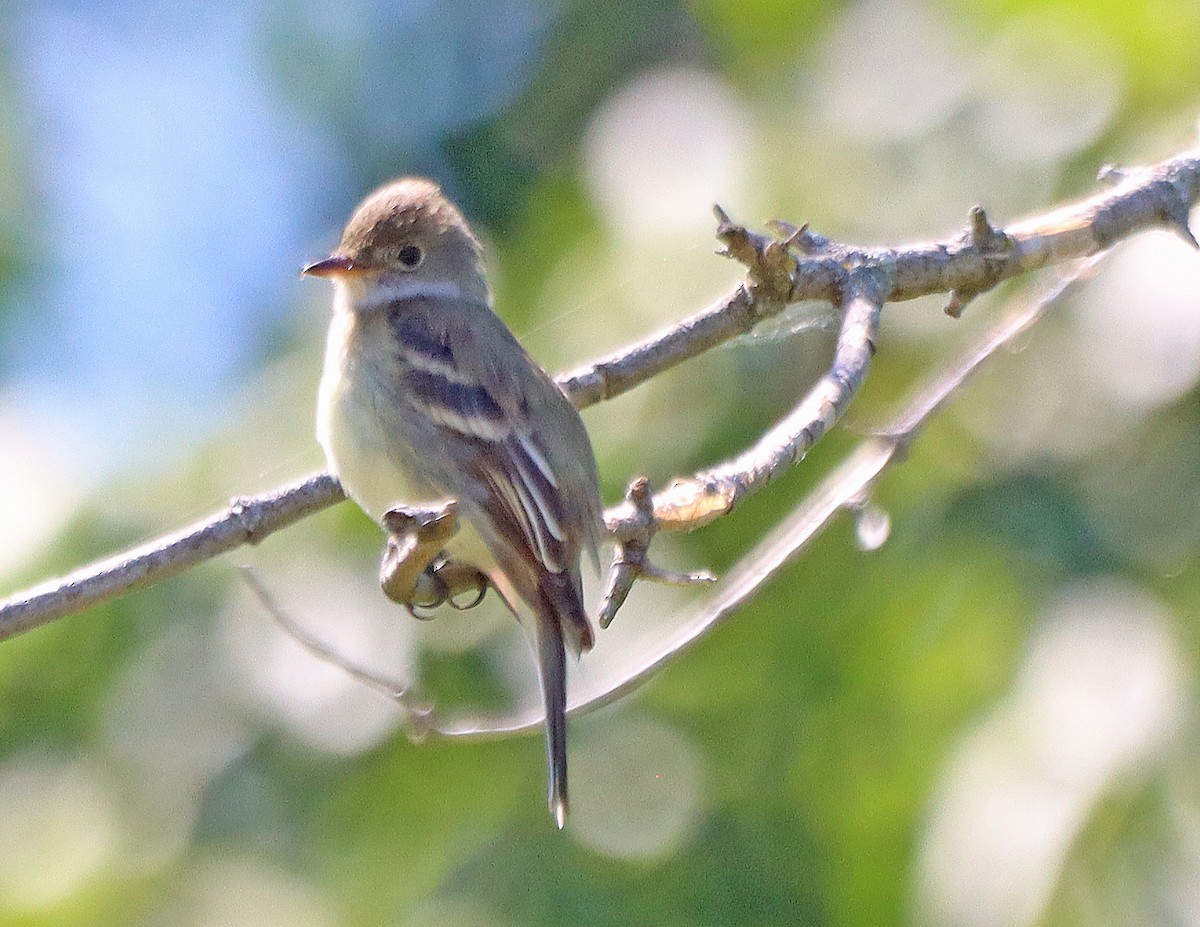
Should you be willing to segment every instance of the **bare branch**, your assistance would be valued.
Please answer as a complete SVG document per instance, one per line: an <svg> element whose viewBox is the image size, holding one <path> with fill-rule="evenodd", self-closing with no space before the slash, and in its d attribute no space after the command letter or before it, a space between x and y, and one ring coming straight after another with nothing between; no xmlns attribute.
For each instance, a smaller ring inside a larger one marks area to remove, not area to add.
<svg viewBox="0 0 1200 927"><path fill-rule="evenodd" d="M655 531L684 528L688 531L730 511L742 498L762 487L780 472L799 461L842 416L864 380L872 358L887 282L879 268L866 268L849 280L846 287L842 321L831 369L788 414L747 451L732 460L692 477L676 481L652 501L634 499L631 486L630 500L610 516L606 527L618 541L618 569L645 571L645 554ZM601 626L607 626L629 590L625 581L618 587L615 575L601 613ZM624 594L612 595L614 588Z"/></svg>
<svg viewBox="0 0 1200 927"><path fill-rule="evenodd" d="M1089 277L1106 255L1100 254L1081 261L1033 300L1021 304L951 365L916 390L897 415L877 434L867 439L805 496L804 500L721 578L712 596L701 602L679 631L652 651L640 654L641 663L612 688L570 705L571 715L604 706L638 687L667 663L679 656L753 597L773 576L794 559L843 511L860 511L879 478L891 467L903 461L921 429L956 395L981 366L1017 339L1078 284ZM543 721L537 711L518 717L431 718L431 730L447 736L502 735L535 727Z"/></svg>
<svg viewBox="0 0 1200 927"><path fill-rule="evenodd" d="M175 533L158 538L116 556L95 563L17 595L0 604L0 640L108 600L133 589L159 582L213 557L247 543L256 544L270 534L345 498L337 481L328 474L318 474L270 494L234 500L228 508Z"/></svg>
<svg viewBox="0 0 1200 927"><path fill-rule="evenodd" d="M1153 228L1185 229L1188 210L1200 197L1200 154L1178 156L1151 168L1107 169L1104 176L1114 184L1110 190L1000 231L992 226L981 206L971 209L968 229L956 241L891 249L870 249L838 244L805 228L773 223L788 238L782 243L732 225L724 211L717 211L726 252L749 265L749 280L720 305L614 358L599 362L559 381L576 398L609 398L641 382L637 371L643 366L656 372L708 348L719 330L733 338L779 310L787 302L823 298L851 309L846 295L870 296L857 304L859 321L865 323L872 300L882 303L950 291L949 313L957 316L971 298L1014 276L1054 263L1091 256L1133 233ZM848 329L844 320L838 348L851 362L834 361L833 369L784 420L753 448L733 461L672 484L654 498L652 524L626 503L608 512L608 528L619 542L657 530L691 530L731 510L740 499L764 485L785 463L798 461L846 408L833 406L833 419L825 421L830 396L850 402L870 361L844 343ZM783 243L799 253L789 274L792 284L784 302L779 302L779 248ZM859 379L843 391L838 375L857 371ZM723 328L713 316L726 318Z"/></svg>
<svg viewBox="0 0 1200 927"><path fill-rule="evenodd" d="M837 243L805 228L778 223L783 241L749 232L718 211L718 234L726 253L748 265L747 280L703 312L630 348L559 377L559 384L579 408L615 397L669 368L747 332L790 302L821 298L842 306L846 316L833 369L799 405L755 446L736 459L671 485L653 499L653 524L622 503L606 515L618 542L659 530L692 529L731 509L738 500L766 483L781 468L799 459L844 411L865 374L879 309L884 303L946 291L951 294L948 311L960 313L970 299L1006 279L1051 264L1096 254L1121 238L1154 227L1169 228L1193 242L1186 217L1200 195L1200 155L1189 153L1148 168L1107 169L1102 176L1109 188L1098 195L1000 230L992 226L981 209L972 210L969 228L953 241L876 250ZM165 579L243 543L255 543L279 529L345 498L335 478L323 473L276 492L243 500L199 523L0 602L0 640L132 590Z"/></svg>
<svg viewBox="0 0 1200 927"><path fill-rule="evenodd" d="M626 501L632 507L637 523L643 530L617 541L605 591L602 598L597 618L600 628L608 628L627 598L636 580L643 579L670 585L690 585L716 582L716 577L707 571L680 573L666 570L655 565L649 560L648 553L655 523L653 500L647 479L640 475L630 482L626 495Z"/></svg>

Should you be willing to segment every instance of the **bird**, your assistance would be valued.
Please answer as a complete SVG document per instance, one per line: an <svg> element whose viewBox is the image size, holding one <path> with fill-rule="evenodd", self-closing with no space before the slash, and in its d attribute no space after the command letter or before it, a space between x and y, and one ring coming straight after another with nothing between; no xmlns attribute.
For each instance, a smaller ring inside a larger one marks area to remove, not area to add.
<svg viewBox="0 0 1200 927"><path fill-rule="evenodd" d="M532 358L493 309L480 243L457 206L431 180L405 176L382 186L359 203L332 254L303 268L303 275L327 278L334 283L333 309L318 395L317 436L330 468L349 497L378 522L393 508L453 499L491 561L480 565L511 607L519 601L530 614L545 710L549 808L560 830L568 814L566 691L567 653L577 658L594 645L594 633L583 602L581 563L585 554L597 565L603 515L595 454L580 415L550 375Z"/></svg>

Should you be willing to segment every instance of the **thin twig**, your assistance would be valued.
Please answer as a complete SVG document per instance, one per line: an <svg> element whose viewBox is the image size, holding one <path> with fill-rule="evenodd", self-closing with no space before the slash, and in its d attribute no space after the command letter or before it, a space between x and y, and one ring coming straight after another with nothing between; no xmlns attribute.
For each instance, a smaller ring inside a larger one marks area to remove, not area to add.
<svg viewBox="0 0 1200 927"><path fill-rule="evenodd" d="M334 664L356 680L396 703L410 713L420 713L427 710L413 703L410 686L399 680L385 677L349 660L326 643L310 633L290 616L269 591L251 568L243 566L239 572L259 603L280 628L313 656L322 661Z"/></svg>

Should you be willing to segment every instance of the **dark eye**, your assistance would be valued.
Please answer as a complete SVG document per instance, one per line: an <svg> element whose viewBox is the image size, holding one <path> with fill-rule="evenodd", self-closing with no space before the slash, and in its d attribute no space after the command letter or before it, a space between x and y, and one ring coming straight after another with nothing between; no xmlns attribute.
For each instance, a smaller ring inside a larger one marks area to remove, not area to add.
<svg viewBox="0 0 1200 927"><path fill-rule="evenodd" d="M399 262L405 267L409 269L414 269L422 263L424 257L424 253L420 247L416 245L410 244L401 247L397 255Z"/></svg>

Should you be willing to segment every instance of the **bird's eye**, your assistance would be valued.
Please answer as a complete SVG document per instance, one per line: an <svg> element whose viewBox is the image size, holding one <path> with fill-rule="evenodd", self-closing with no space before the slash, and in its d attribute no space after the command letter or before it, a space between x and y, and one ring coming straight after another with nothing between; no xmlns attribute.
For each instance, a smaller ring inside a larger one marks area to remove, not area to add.
<svg viewBox="0 0 1200 927"><path fill-rule="evenodd" d="M424 258L424 252L418 245L409 244L400 248L397 254L397 258L402 265L408 269L414 269L420 265Z"/></svg>

